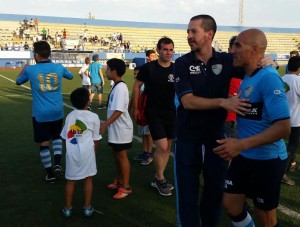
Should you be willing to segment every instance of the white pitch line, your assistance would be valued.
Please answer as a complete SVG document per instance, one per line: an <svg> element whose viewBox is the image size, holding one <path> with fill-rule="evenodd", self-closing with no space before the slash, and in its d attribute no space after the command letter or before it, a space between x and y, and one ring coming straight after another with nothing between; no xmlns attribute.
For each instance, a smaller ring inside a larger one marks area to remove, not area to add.
<svg viewBox="0 0 300 227"><path fill-rule="evenodd" d="M0 77L1 77L10 81L14 83L17 83L15 81L2 75L0 75ZM74 110L75 108L74 107L69 105L65 103L63 103L63 105ZM19 85L26 89L31 90L31 88L25 85Z"/></svg>
<svg viewBox="0 0 300 227"><path fill-rule="evenodd" d="M298 220L300 220L300 214L284 206L279 204L278 209L278 210L287 215Z"/></svg>

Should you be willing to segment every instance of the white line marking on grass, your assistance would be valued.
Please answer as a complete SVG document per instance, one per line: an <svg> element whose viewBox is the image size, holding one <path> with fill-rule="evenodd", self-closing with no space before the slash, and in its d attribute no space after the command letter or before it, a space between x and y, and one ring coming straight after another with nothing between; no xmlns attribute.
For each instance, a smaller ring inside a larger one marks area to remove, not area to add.
<svg viewBox="0 0 300 227"><path fill-rule="evenodd" d="M0 75L0 77L1 77L10 81L14 83L17 83L15 81L2 75ZM74 110L75 108L74 107L69 105L65 103L63 103L63 105ZM25 85L19 85L26 89L31 90L31 88ZM65 94L69 94L67 93L62 93ZM13 96L12 94L11 96Z"/></svg>
<svg viewBox="0 0 300 227"><path fill-rule="evenodd" d="M4 95L4 97L17 97L27 95L27 96L31 96L32 95L28 93L26 94L14 94L8 95Z"/></svg>
<svg viewBox="0 0 300 227"><path fill-rule="evenodd" d="M15 85L16 83L17 82L13 80L2 75L0 75L0 77L1 77L14 83ZM30 88L24 85L20 85L23 87L27 89L32 90Z"/></svg>
<svg viewBox="0 0 300 227"><path fill-rule="evenodd" d="M95 209L94 210L95 212L103 215L104 213Z"/></svg>
<svg viewBox="0 0 300 227"><path fill-rule="evenodd" d="M300 220L300 214L284 206L279 204L278 209L278 210L287 215L298 220Z"/></svg>
<svg viewBox="0 0 300 227"><path fill-rule="evenodd" d="M134 139L141 143L142 141L143 140L139 137L135 135L133 135L133 139Z"/></svg>

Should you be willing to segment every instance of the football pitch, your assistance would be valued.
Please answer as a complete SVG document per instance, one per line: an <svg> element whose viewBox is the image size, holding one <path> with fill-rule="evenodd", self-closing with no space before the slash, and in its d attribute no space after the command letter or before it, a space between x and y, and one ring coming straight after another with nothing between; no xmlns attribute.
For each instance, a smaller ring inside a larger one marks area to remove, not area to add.
<svg viewBox="0 0 300 227"><path fill-rule="evenodd" d="M61 211L64 206L64 193L65 181L62 177L53 184L44 183L45 172L39 158L38 146L33 142L33 137L31 117L31 99L30 84L27 83L20 87L14 84L20 69L6 69L0 71L0 121L1 125L0 156L0 196L1 200L0 207L0 226L134 226L177 226L175 191L171 197L160 196L155 189L149 186L154 174L153 162L146 167L131 159L142 151L142 145L139 138L137 127L135 125L133 147L129 150L128 154L131 165L131 176L130 180L133 190L133 194L125 199L117 201L112 198L114 192L106 189L106 185L113 181L115 174L115 166L111 150L107 143L106 134L102 139L96 155L98 172L94 179L93 205L97 211L91 218L84 218L82 214L83 200L83 182L78 183L75 191L73 205L73 216L69 219L63 218ZM293 227L300 226L300 171L289 174L296 182L296 186L282 185L280 204L278 215L279 222L281 226ZM63 80L63 94L65 106L65 116L72 110L69 95L74 89L81 86L81 80L78 74L78 69L70 69L74 75L74 80ZM174 184L173 169L173 159L171 156L165 174L167 179ZM123 78L131 92L133 82L133 70L128 70ZM96 110L96 96L92 105L92 111L98 114L101 120L106 120L106 109ZM110 82L106 81L103 100L106 101L110 86ZM224 213L221 226L232 226L226 215Z"/></svg>

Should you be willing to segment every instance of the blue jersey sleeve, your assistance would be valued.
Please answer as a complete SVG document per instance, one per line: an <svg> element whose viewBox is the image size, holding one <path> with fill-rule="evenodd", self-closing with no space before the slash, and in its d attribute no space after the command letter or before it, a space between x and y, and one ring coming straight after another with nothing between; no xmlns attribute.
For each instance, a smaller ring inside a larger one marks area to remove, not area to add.
<svg viewBox="0 0 300 227"><path fill-rule="evenodd" d="M19 85L21 85L25 83L29 80L29 77L27 72L27 68L25 68L23 72L20 74L16 80L16 84Z"/></svg>
<svg viewBox="0 0 300 227"><path fill-rule="evenodd" d="M64 70L63 77L70 80L73 79L73 75L68 69L64 67Z"/></svg>
<svg viewBox="0 0 300 227"><path fill-rule="evenodd" d="M275 69L273 68L269 68L267 69L268 73L269 74L263 75L263 80L261 80L261 90L263 94L266 110L272 122L283 119L286 119L290 117L288 103L285 91L284 84L282 80Z"/></svg>

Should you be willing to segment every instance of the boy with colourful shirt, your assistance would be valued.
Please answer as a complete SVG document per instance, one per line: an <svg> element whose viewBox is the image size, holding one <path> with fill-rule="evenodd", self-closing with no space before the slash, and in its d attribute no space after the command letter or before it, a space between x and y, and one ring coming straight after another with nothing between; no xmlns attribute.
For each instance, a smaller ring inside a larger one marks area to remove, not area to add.
<svg viewBox="0 0 300 227"><path fill-rule="evenodd" d="M88 110L89 106L89 91L85 88L78 88L72 92L70 97L72 104L76 109L69 113L66 119L64 127L60 135L65 140L66 146L66 172L65 176L67 180L65 191L65 207L63 210L63 216L69 218L72 214L72 201L76 183L80 180L84 180L84 203L83 212L84 216L91 216L95 210L91 204L93 185L92 177L97 173L95 153L97 149L98 141L103 137L99 134L100 122L98 115Z"/></svg>

